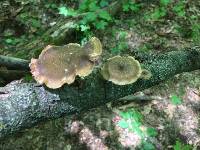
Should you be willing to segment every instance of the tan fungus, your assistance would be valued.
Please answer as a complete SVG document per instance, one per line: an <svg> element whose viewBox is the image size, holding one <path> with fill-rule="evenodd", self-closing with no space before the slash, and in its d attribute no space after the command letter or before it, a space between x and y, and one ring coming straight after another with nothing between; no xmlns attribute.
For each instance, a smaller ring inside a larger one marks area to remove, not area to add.
<svg viewBox="0 0 200 150"><path fill-rule="evenodd" d="M115 84L119 85L123 85L130 84L136 81L141 76L142 70L139 62L132 57L131 56L125 57L119 56L115 56L111 58L107 60L107 61L102 68L101 73L105 79L111 81Z"/></svg>
<svg viewBox="0 0 200 150"><path fill-rule="evenodd" d="M90 60L93 61L97 60L100 56L102 53L102 45L99 39L95 37L92 37L83 47L84 50L89 57Z"/></svg>
<svg viewBox="0 0 200 150"><path fill-rule="evenodd" d="M94 65L94 61L89 60L90 56L85 51L86 49L75 43L71 43L63 46L58 46L48 45L40 54L38 59L31 59L30 68L33 75L36 81L41 84L45 83L47 87L55 89L61 87L64 83L70 84L74 82L76 75L81 76L79 77L84 77L88 75L92 72ZM92 47L95 48L97 47Z"/></svg>

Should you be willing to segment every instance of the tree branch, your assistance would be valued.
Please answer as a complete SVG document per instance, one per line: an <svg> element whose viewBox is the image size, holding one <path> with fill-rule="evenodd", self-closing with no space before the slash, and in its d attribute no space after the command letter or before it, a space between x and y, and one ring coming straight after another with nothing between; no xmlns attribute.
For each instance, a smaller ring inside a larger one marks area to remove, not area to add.
<svg viewBox="0 0 200 150"><path fill-rule="evenodd" d="M3 66L7 68L7 69L16 70L14 69L19 70L27 70L28 72L29 68L29 61L27 60L17 58L11 57L0 55L0 66Z"/></svg>
<svg viewBox="0 0 200 150"><path fill-rule="evenodd" d="M151 71L152 77L148 80L143 80L141 79L134 83L130 85L120 86L115 85L110 82L104 80L99 73L99 71L95 71L90 75L84 79L78 78L74 84L70 85L66 85L59 89L55 90L49 89L43 86L39 86L34 83L21 83L17 82L11 83L4 87L0 87L0 137L2 138L10 134L16 133L18 131L32 126L42 121L50 119L57 118L65 114L69 115L75 113L80 113L81 111L85 111L91 108L99 106L111 101L114 101L122 97L132 94L136 92L150 87L156 85L165 80L172 77L177 74L184 72L200 69L200 50L199 46L194 48L181 51L174 51L163 54L160 55L151 60L149 59L143 64L145 69Z"/></svg>

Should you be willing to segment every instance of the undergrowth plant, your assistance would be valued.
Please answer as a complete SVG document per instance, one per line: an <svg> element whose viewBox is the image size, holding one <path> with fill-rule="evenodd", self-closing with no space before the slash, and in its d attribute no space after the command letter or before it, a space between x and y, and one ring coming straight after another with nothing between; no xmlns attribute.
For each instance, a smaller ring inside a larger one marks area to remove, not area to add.
<svg viewBox="0 0 200 150"><path fill-rule="evenodd" d="M105 30L108 26L109 24L114 22L116 18L105 9L107 6L108 8L112 1L106 0L83 0L77 9L75 10L71 8L66 6L62 6L58 8L59 12L59 14L63 15L66 17L79 17L81 18L77 25L77 30L78 30L84 33L84 37L82 41L83 43L85 40L85 38L87 38L91 36L93 34L92 31L97 30ZM140 7L141 5L131 0L125 0L120 2L122 2L122 11L126 12L131 11L136 12L140 10ZM127 44L121 43L118 49L122 49L123 48L127 46L125 45Z"/></svg>
<svg viewBox="0 0 200 150"><path fill-rule="evenodd" d="M126 37L128 33L125 31L118 31L114 30L113 32L113 36L116 37L118 42L116 44L111 50L111 53L115 54L119 54L124 51L128 49L128 45Z"/></svg>
<svg viewBox="0 0 200 150"><path fill-rule="evenodd" d="M155 147L149 140L150 137L154 137L158 134L156 129L151 127L149 127L145 130L142 129L143 119L143 118L142 114L138 111L133 108L123 112L120 112L120 116L122 119L118 122L118 126L120 126L122 128L127 129L131 132L133 132L137 134L141 139L141 143L139 147L144 150L154 150L155 148Z"/></svg>
<svg viewBox="0 0 200 150"><path fill-rule="evenodd" d="M177 139L175 145L173 145L173 150L192 150L192 146L182 143L179 139Z"/></svg>

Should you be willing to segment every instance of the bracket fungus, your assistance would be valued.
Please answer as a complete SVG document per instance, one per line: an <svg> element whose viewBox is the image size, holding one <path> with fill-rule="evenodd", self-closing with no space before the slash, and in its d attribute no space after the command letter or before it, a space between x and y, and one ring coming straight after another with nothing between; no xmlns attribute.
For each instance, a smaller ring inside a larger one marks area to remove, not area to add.
<svg viewBox="0 0 200 150"><path fill-rule="evenodd" d="M129 56L125 57L119 56L115 56L113 57L108 59L106 63L103 66L101 70L101 73L105 80L111 81L115 84L120 85L124 85L133 83L137 81L139 79L137 78L142 78L147 79L147 75L149 80L150 76L150 72L144 69L144 70L141 67L140 63L133 57ZM143 72L144 71L145 71L144 75Z"/></svg>
<svg viewBox="0 0 200 150"><path fill-rule="evenodd" d="M83 48L86 53L87 55L88 53L89 58L91 61L95 61L99 58L102 53L102 45L99 39L95 37L92 37L83 47Z"/></svg>
<svg viewBox="0 0 200 150"><path fill-rule="evenodd" d="M61 87L64 83L70 84L74 82L76 76L84 77L89 75L92 71L96 60L99 59L100 56L102 52L102 48L101 43L99 39L94 37L86 43L83 47L78 44L74 43L70 43L66 45L62 46L60 46L48 45L40 54L38 59L31 59L31 63L29 64L31 71L32 74L37 82L41 84L45 83L47 87L55 89Z"/></svg>

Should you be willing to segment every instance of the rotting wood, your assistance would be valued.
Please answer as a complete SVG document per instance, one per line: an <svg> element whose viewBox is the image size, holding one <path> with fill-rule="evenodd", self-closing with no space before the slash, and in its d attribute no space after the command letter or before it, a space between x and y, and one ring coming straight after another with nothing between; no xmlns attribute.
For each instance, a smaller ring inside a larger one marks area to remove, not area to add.
<svg viewBox="0 0 200 150"><path fill-rule="evenodd" d="M59 89L55 90L49 89L43 86L32 83L21 83L18 81L13 82L4 87L0 87L0 139L10 134L14 134L20 130L32 127L41 121L45 121L49 119L54 119L59 117L63 115L68 115L76 113L80 113L82 111L86 111L91 108L97 107L111 101L114 101L120 98L159 84L159 83L168 79L179 73L187 72L195 70L200 69L200 46L180 51L174 51L159 55L148 60L143 62L144 68L152 72L152 77L148 80L139 79L138 81L132 84L123 86L115 85L110 82L104 80L97 69L90 75L83 79L78 78L74 84L70 85L66 85Z"/></svg>

